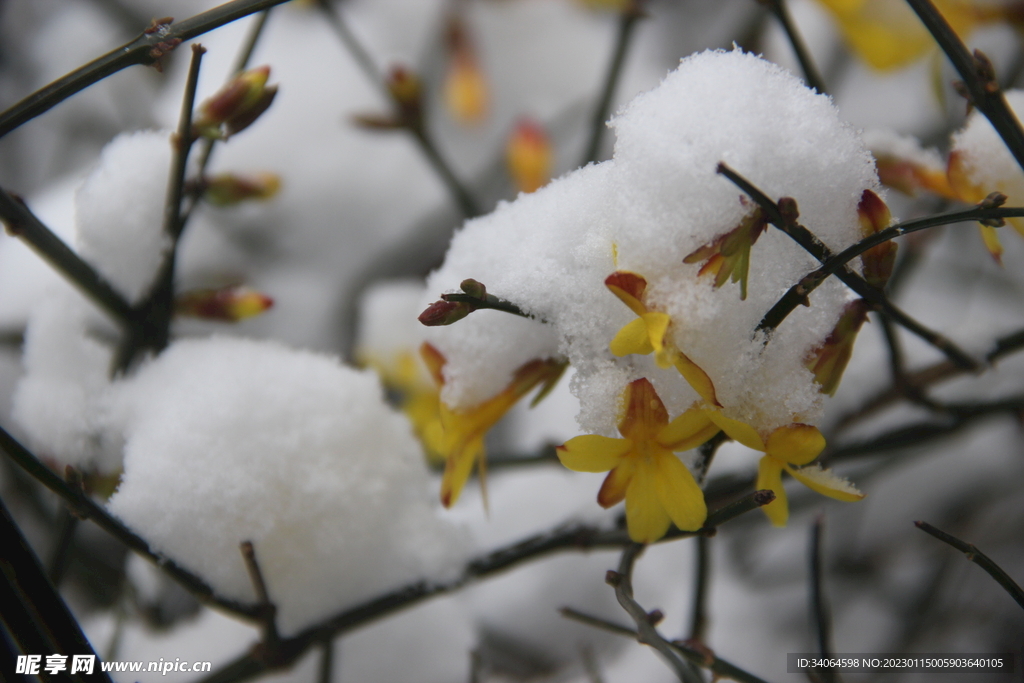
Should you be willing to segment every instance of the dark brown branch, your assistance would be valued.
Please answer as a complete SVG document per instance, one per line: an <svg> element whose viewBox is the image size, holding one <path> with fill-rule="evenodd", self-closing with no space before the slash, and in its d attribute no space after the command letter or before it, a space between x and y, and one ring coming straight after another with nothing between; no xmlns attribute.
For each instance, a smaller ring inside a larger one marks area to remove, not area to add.
<svg viewBox="0 0 1024 683"><path fill-rule="evenodd" d="M1020 166L1024 170L1024 129L1006 102L995 76L991 63L983 53L977 51L972 55L941 14L930 0L906 0L917 14L951 62L961 77L971 103L988 119Z"/></svg>
<svg viewBox="0 0 1024 683"><path fill-rule="evenodd" d="M915 526L965 554L968 559L981 567L1001 585L1020 606L1024 609L1024 591L1000 566L979 550L973 544L969 544L923 521L916 521Z"/></svg>
<svg viewBox="0 0 1024 683"><path fill-rule="evenodd" d="M95 502L78 487L72 486L49 469L5 430L0 426L0 450L35 479L63 499L73 514L92 521L130 548L153 562L201 601L221 608L243 618L252 619L257 616L256 608L217 596L203 580L179 566L169 559L152 551L146 541L137 535Z"/></svg>
<svg viewBox="0 0 1024 683"><path fill-rule="evenodd" d="M613 55L603 82L602 90L593 113L590 125L590 136L580 165L584 166L598 160L613 97L620 78L625 59L629 51L638 21L644 16L641 6L643 0L631 0L621 12Z"/></svg>
<svg viewBox="0 0 1024 683"><path fill-rule="evenodd" d="M571 523L501 548L467 563L461 575L446 583L417 582L352 607L279 643L279 650L269 656L245 653L204 679L202 683L231 683L249 679L273 669L290 666L311 647L327 638L334 637L434 596L451 593L475 581L495 575L531 560L561 551L584 551L602 549L620 549L633 543L625 529L602 529L590 525ZM774 494L767 490L754 492L711 513L704 527L698 531L686 532L673 529L661 540L716 534L718 526L774 500Z"/></svg>
<svg viewBox="0 0 1024 683"><path fill-rule="evenodd" d="M725 164L719 163L718 172L725 176L753 199L764 211L770 222L823 264L834 256L830 249L807 229L796 221L797 209L795 200L786 197L777 204L751 183ZM936 348L957 364L973 371L978 369L978 363L952 342L939 333L929 329L908 315L889 301L882 292L870 285L859 275L843 265L834 272L840 280L877 309L886 312L893 320Z"/></svg>
<svg viewBox="0 0 1024 683"><path fill-rule="evenodd" d="M254 545L251 541L243 541L240 545L240 550L256 596L263 635L263 647L271 650L277 647L280 639L276 623L277 608L270 598L266 583L256 557Z"/></svg>
<svg viewBox="0 0 1024 683"><path fill-rule="evenodd" d="M243 17L283 3L288 0L234 0L177 23L172 23L144 33L134 40L75 70L25 98L0 114L0 137L53 107L76 93L129 66L156 64L161 57L178 44Z"/></svg>
<svg viewBox="0 0 1024 683"><path fill-rule="evenodd" d="M18 640L27 654L62 654L66 656L96 654L68 607L46 575L42 567L2 501L0 501L0 542L3 548L3 560L0 564L0 594L4 619L13 637ZM110 677L96 665L94 676L109 683ZM87 677L83 674L67 678L76 683L84 683Z"/></svg>
<svg viewBox="0 0 1024 683"><path fill-rule="evenodd" d="M818 642L818 652L824 660L832 657L833 652L831 616L823 585L823 545L822 541L824 522L824 516L819 514L811 528L809 548L810 570L810 604ZM834 668L817 668L816 672L824 683L836 683L837 677Z"/></svg>
<svg viewBox="0 0 1024 683"><path fill-rule="evenodd" d="M115 363L115 370L124 372L139 353L147 350L162 351L169 341L170 325L173 314L174 280L178 242L183 228L181 219L185 180L188 158L195 139L192 130L192 117L201 63L205 49L197 43L192 45L192 54L179 119L178 129L171 139L172 153L167 192L165 201L162 230L169 240L171 245L162 261L151 289L146 297L136 308L135 324L129 330L118 351Z"/></svg>
<svg viewBox="0 0 1024 683"><path fill-rule="evenodd" d="M688 640L696 642L703 642L707 624L707 609L708 587L710 576L710 539L705 536L697 536L696 541L695 556L695 569L693 593L693 599Z"/></svg>
<svg viewBox="0 0 1024 683"><path fill-rule="evenodd" d="M130 304L94 268L80 257L46 226L19 200L0 188L0 219L6 226L9 232L25 241L33 250L76 286L117 322L123 325L131 325L136 317Z"/></svg>
<svg viewBox="0 0 1024 683"><path fill-rule="evenodd" d="M854 244L830 258L819 268L803 277L800 282L790 288L764 316L758 326L758 330L769 332L773 330L822 283L852 260L873 247L901 236L921 230L957 223L999 219L1024 216L1024 207L989 207L977 206L966 210L922 218L895 224Z"/></svg>
<svg viewBox="0 0 1024 683"><path fill-rule="evenodd" d="M824 81L816 67L811 56L788 11L785 0L758 0L762 4L766 5L782 26L792 47L803 72L805 83L820 94L828 94Z"/></svg>

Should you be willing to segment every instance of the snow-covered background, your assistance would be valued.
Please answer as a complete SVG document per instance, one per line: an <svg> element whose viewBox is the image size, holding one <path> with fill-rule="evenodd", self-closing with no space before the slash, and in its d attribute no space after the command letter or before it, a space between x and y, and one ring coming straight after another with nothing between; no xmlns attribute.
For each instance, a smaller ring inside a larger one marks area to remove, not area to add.
<svg viewBox="0 0 1024 683"><path fill-rule="evenodd" d="M482 210L468 222L411 134L356 126L355 116L386 115L390 104L340 40L317 3L295 0L273 9L249 64L270 66L277 99L252 127L216 147L209 171L277 174L281 190L269 200L197 209L178 248L177 291L245 285L274 299L272 309L236 323L177 318L168 350L111 376L119 330L102 312L15 237L0 234L0 423L57 470L72 464L108 486L107 508L160 552L201 577L226 598L250 603L255 595L237 544L252 540L284 636L406 584L452 582L470 559L566 523L618 525L622 508L603 510L594 502L603 475L570 472L553 460L490 468L486 503L474 479L451 510L439 504L440 468L424 457L417 427L395 405L398 390L439 397L417 350L427 340L446 357L440 401L467 409L504 390L516 369L534 358L565 357L572 365L553 392L534 409L518 403L487 437L488 451L502 461L539 455L581 433L616 437L622 389L637 377L650 377L673 417L701 398L676 372L644 356L613 357L607 342L635 316L603 284L616 269L640 273L651 285L645 303L672 315L671 341L708 372L728 415L766 432L793 421L816 424L829 440L830 465L868 495L861 503L840 503L793 486L789 527L776 530L759 511L734 520L711 539L705 646L767 681L805 680L786 671L786 653L817 650L808 581L810 524L826 515L824 554L836 652L1020 653L1024 629L1018 607L981 569L912 526L922 518L980 547L1015 577L1024 577L1024 444L1020 431L1024 362L1013 352L979 375L960 374L926 393L940 404L1018 402L908 447L858 453L848 447L908 425L950 426L957 416L902 399L862 409L893 384L882 321L869 317L835 398L822 397L802 361L828 335L851 294L833 279L785 322L766 348L750 335L761 316L815 262L772 227L752 248L748 297L732 282L715 289L683 258L735 226L751 209L714 166L724 160L774 197L794 196L804 224L836 251L860 238L857 204L866 188L883 195L897 218L909 219L957 207L956 198L922 184L914 198L879 186L871 153L897 155L943 177L950 148L971 160L970 180L1024 206L1020 171L976 113L967 126L953 71L932 46L883 71L849 44L850 11L906 22L886 1L790 0L787 5L829 89L830 97L805 89L792 48L774 17L755 0L647 0L617 82L596 164L582 162L620 27L620 3L579 0L346 0L335 8L382 73L402 64L421 78L428 135ZM560 616L566 606L621 624L630 623L604 578L619 554L572 550L545 557L364 625L333 640L332 680L341 682L572 681L671 681L676 676L649 647ZM145 295L169 246L161 231L170 158L190 54L186 43L168 57L162 73L140 66L118 72L0 139L0 187L23 196L29 207L132 302ZM85 523L78 526L61 589L100 656L118 660L211 660L215 670L249 650L259 630L199 604L157 569ZM999 337L1024 328L1024 239L1009 226L1000 230L1003 266L996 264L971 223L903 237L891 297L908 313L981 358ZM0 108L133 37L155 17L187 18L218 3L210 0L10 0L0 4ZM646 550L633 580L639 604L664 611L663 635L689 638L697 542L676 540ZM55 553L60 506L3 461L0 493L46 564ZM415 315L470 277L546 322L481 310L447 328L424 328ZM551 184L520 195L505 161L509 137L524 118L547 134ZM480 120L462 121L445 98L450 66L454 15L486 88ZM227 81L252 17L198 37L204 48L197 104ZM1024 58L1018 34L1004 21L978 20L968 42L989 54L1004 85L1015 86ZM708 473L708 492L753 485L759 454L731 441L720 448ZM899 336L908 372L942 362L941 353L904 331ZM321 648L314 648L291 669L260 680L320 681ZM119 680L199 680L195 675L142 673Z"/></svg>

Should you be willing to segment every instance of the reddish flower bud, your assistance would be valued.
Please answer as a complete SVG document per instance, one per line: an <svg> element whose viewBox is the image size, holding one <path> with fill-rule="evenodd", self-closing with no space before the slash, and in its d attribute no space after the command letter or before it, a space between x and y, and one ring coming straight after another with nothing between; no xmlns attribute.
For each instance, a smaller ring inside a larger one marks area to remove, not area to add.
<svg viewBox="0 0 1024 683"><path fill-rule="evenodd" d="M853 345L860 328L867 318L868 305L862 298L848 304L833 330L821 345L814 349L805 360L806 367L812 372L821 392L834 396L852 353Z"/></svg>
<svg viewBox="0 0 1024 683"><path fill-rule="evenodd" d="M865 280L874 287L883 288L891 275L895 261L897 245L890 240L869 249L861 255ZM858 213L862 237L868 237L887 228L892 223L891 213L883 200L870 190L864 190L858 206Z"/></svg>
<svg viewBox="0 0 1024 683"><path fill-rule="evenodd" d="M548 182L552 163L552 153L551 144L543 128L532 120L524 119L517 124L506 145L506 161L509 172L519 190L528 193L535 191Z"/></svg>
<svg viewBox="0 0 1024 683"><path fill-rule="evenodd" d="M424 326L439 326L448 325L458 321L465 317L474 310L472 306L463 302L454 302L442 300L434 303L429 306L419 315L418 319Z"/></svg>
<svg viewBox="0 0 1024 683"><path fill-rule="evenodd" d="M212 97L206 100L200 105L199 114L193 125L193 135L216 139L224 139L246 128L268 108L276 95L277 86L266 86L270 71L270 66L262 66L237 75Z"/></svg>
<svg viewBox="0 0 1024 683"><path fill-rule="evenodd" d="M215 176L206 180L203 186L203 198L210 203L219 206L226 206L233 205L245 200L264 200L273 197L278 191L280 187L280 179L277 175L270 173L260 173L253 176L241 176L228 173Z"/></svg>
<svg viewBox="0 0 1024 683"><path fill-rule="evenodd" d="M218 289L203 289L188 291L177 296L175 302L175 311L178 315L229 322L235 322L261 314L273 305L273 299L255 290L245 287L232 286Z"/></svg>

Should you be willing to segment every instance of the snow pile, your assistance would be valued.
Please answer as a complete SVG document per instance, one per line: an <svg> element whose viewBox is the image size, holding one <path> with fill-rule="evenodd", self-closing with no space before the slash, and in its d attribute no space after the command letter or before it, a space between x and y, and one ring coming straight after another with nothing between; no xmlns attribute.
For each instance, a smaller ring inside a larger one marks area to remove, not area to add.
<svg viewBox="0 0 1024 683"><path fill-rule="evenodd" d="M97 165L76 193L75 200L78 253L96 268L130 301L135 302L147 293L166 251L170 246L170 239L163 231L163 217L171 155L170 133L166 131L148 131L120 135L105 147Z"/></svg>
<svg viewBox="0 0 1024 683"><path fill-rule="evenodd" d="M688 408L699 396L673 369L658 369L651 355L615 358L607 347L618 331L637 317L603 283L616 270L632 271L647 280L646 307L672 316L668 339L709 374L725 413L764 431L795 421L813 423L820 418L822 398L803 360L830 332L849 296L837 281L827 281L810 296L810 306L793 312L766 346L753 334L759 320L788 287L818 263L787 237L770 228L751 249L748 297L741 301L738 284L713 288L714 276L698 276L702 263L683 264L684 257L733 229L755 209L751 200L715 169L722 160L773 198L792 196L799 203L800 221L835 251L859 239L857 205L865 188L879 191L872 159L853 130L841 122L829 100L812 92L779 67L738 51L707 52L688 58L655 89L638 97L612 121L618 137L613 160L581 169L466 225L453 241L444 266L430 277L427 289L432 295L456 289L465 277L479 280L495 295L515 303L538 318L532 321L492 311L477 312L452 326L430 329L428 339L447 357L443 401L455 407L472 405L502 390L517 367L531 358L564 354L575 368L574 392L581 401L580 425L585 431L615 435L619 398L628 381L649 377L673 416Z"/></svg>
<svg viewBox="0 0 1024 683"><path fill-rule="evenodd" d="M357 601L423 578L443 578L459 568L467 545L458 529L437 517L432 484L408 424L384 404L374 375L346 368L330 357L290 349L271 342L216 338L178 342L112 391L109 425L124 438L124 476L109 509L150 542L152 548L204 577L220 595L248 602L256 599L238 547L242 541L252 541L283 631L291 632Z"/></svg>

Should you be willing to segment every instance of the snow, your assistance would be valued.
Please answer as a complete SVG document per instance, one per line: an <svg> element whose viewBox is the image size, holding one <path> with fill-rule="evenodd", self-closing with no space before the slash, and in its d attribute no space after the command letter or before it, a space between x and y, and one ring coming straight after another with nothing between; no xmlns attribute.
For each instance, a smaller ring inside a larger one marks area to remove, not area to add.
<svg viewBox="0 0 1024 683"><path fill-rule="evenodd" d="M728 413L765 431L793 421L814 422L820 417L821 398L802 362L805 354L829 333L848 297L839 284L829 280L813 294L811 307L794 312L764 350L753 334L758 321L785 289L814 267L815 261L782 234L769 230L752 249L749 299L741 301L735 284L713 290L707 278L698 278L699 265L682 265L683 257L736 226L752 205L715 168L723 160L773 197L792 196L799 204L802 222L834 250L858 238L856 206L864 189L878 189L871 158L854 131L841 122L829 100L808 90L792 74L739 50L700 53L687 59L655 89L638 97L612 120L617 138L613 160L574 171L535 193L501 205L493 214L469 222L453 241L444 265L427 280L430 296L453 290L467 276L483 282L491 293L512 301L548 324L484 311L448 327L429 330L428 338L448 359L443 400L453 406L472 405L500 391L516 368L528 358L565 354L576 370L573 388L581 402L580 426L586 431L613 435L618 398L626 383L643 375L651 379L671 413L679 414L698 397L674 371L657 369L650 357L613 358L606 348L618 329L635 317L602 283L616 269L635 271L649 281L647 305L671 314L673 342L709 374Z"/></svg>
<svg viewBox="0 0 1024 683"><path fill-rule="evenodd" d="M384 404L374 375L344 367L331 357L289 349L277 343L225 338L180 341L112 390L108 417L111 431L124 439L124 476L108 507L150 543L152 548L202 576L221 595L250 603L255 598L238 546L251 540L284 633L291 633L364 598L421 579L441 580L457 571L468 547L460 531L438 517L434 488L407 422Z"/></svg>

